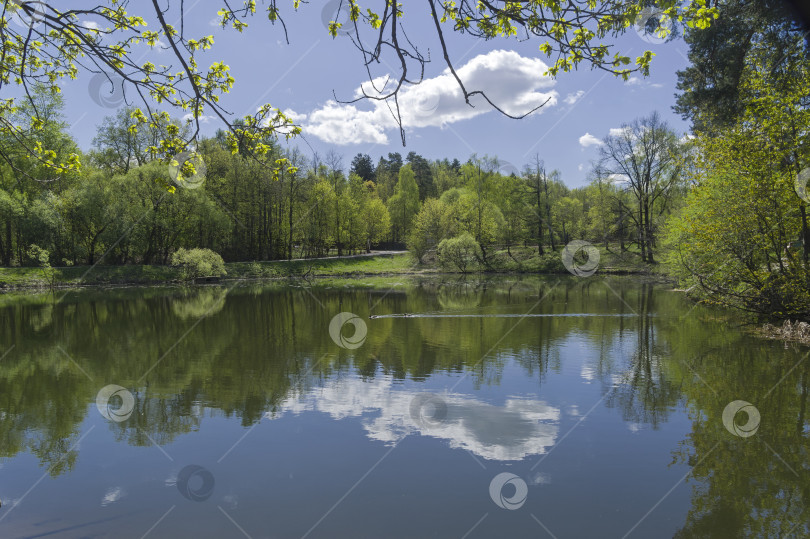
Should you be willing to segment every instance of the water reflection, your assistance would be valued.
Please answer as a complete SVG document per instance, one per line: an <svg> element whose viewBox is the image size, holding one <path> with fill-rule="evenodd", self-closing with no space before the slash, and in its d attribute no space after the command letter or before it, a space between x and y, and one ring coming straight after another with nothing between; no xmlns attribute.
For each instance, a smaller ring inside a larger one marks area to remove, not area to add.
<svg viewBox="0 0 810 539"><path fill-rule="evenodd" d="M379 378L374 380L342 379L327 382L321 387L314 388L304 395L292 397L274 413L268 412L267 417L273 419L288 412L295 413L314 411L328 413L332 418L363 417L363 426L370 439L390 443L397 442L410 435L430 436L447 442L449 447L465 449L482 458L503 461L517 461L531 455L539 455L554 444L558 434L560 410L540 400L527 398L509 398L501 405L490 404L467 395L449 393L427 394L395 388L392 378ZM431 409L441 408L438 414Z"/></svg>
<svg viewBox="0 0 810 539"><path fill-rule="evenodd" d="M196 320L206 316L210 316L216 314L222 310L225 304L225 300L228 290L224 288L216 287L202 287L198 289L184 290L171 302L173 312L181 319L185 320L190 319Z"/></svg>
<svg viewBox="0 0 810 539"><path fill-rule="evenodd" d="M278 285L220 288L73 291L60 301L49 295L0 298L0 355L9 352L0 362L0 519L33 483L13 478L34 459L51 478L75 479L77 463L93 461L94 444L82 439L91 427L128 459L139 448L165 448L168 454L194 455L208 446L197 441L205 428L220 429L228 447L256 427L243 443L246 453L262 432L317 424L309 444L327 430L348 456L382 443L422 463L457 452L468 451L490 467L510 465L532 485L550 489L546 504L568 499L565 480L550 482L549 469L529 467L559 446L556 474L563 476L567 466L578 471L572 480L601 499L600 514L625 514L609 504L626 482L640 494L626 511L635 513L613 523L620 537L679 478L687 474L688 507L668 510L669 499L652 513L649 522L668 523L677 537L808 536L810 517L810 422L807 417L810 369L805 350L745 336L726 312L691 307L679 294L628 279L586 279L445 282L419 279L396 287L358 288L335 282L305 290ZM134 477L114 476L94 498L94 505L112 508L149 497L151 491ZM762 419L755 437L737 438L722 425L724 406L738 399L755 404ZM111 383L128 389L133 395L132 415L122 422L104 421L95 406L99 391ZM329 322L340 312L351 312L367 322L366 340L356 349L340 348L329 334ZM287 448L273 460L297 469L307 466L307 447L290 429L269 446ZM567 504L558 511L564 522L546 522L561 536L585 533ZM476 492L454 492L461 506L474 505ZM110 470L84 471L94 482ZM635 462L647 455L656 462L645 469ZM634 447L625 436L633 436L649 445ZM357 424L363 441L350 437ZM313 417L329 418L334 430ZM344 462L364 464L366 455ZM406 440L426 443L405 449ZM343 492L323 502L327 509ZM259 498L277 494L263 489Z"/></svg>

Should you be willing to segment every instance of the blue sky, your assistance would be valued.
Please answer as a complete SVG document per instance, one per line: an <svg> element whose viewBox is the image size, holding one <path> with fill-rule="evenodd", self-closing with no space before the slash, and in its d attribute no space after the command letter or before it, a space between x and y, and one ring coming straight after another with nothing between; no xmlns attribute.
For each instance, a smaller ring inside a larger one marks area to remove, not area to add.
<svg viewBox="0 0 810 539"><path fill-rule="evenodd" d="M524 112L548 98L549 102L540 111L520 121L504 117L484 103L472 108L463 103L455 83L448 77L430 18L418 12L422 7L408 6L407 34L425 56L431 53L423 84L406 90L403 95L408 145L403 148L397 130L381 106L367 101L349 105L334 102L333 91L341 101L351 99L367 79L360 54L345 35L332 40L323 23L326 2L313 2L285 15L291 43L286 44L281 25L271 25L261 14L253 18L244 34L211 25L218 7L204 0L186 4L186 36L214 34L216 45L199 60L201 64L221 60L228 64L236 81L235 89L222 100L225 108L238 116L254 112L265 101L294 114L304 128L304 139L293 142L308 154L314 150L323 155L332 148L343 155L346 168L357 152L369 153L374 161L391 151L414 151L430 159L447 157L464 160L473 153L491 155L521 168L538 152L548 168L561 170L563 182L572 187L585 184L590 161L598 157L598 140L625 122L657 110L678 133L685 133L689 126L672 112L677 71L687 65L685 43L679 38L666 43L650 43L632 29L616 42L618 50L632 57L648 49L656 54L649 78L634 77L628 82L588 67L553 78L543 77L545 57L538 51L539 41L498 40L484 41L447 32L448 44L456 68L467 82L468 89L485 89L499 105L515 113ZM99 85L86 75L64 86L68 120L73 135L84 149L89 148L98 122L122 103L99 98ZM395 72L382 63L374 68L375 77ZM220 125L215 119L205 124L205 133L212 134Z"/></svg>

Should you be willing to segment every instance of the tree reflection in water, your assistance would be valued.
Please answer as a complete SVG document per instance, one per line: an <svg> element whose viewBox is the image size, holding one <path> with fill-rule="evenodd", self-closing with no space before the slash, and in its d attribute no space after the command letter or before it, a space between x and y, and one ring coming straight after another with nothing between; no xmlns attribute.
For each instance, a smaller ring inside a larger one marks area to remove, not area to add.
<svg viewBox="0 0 810 539"><path fill-rule="evenodd" d="M560 406L545 401L543 388L550 375L564 371L574 349L594 351L581 366L582 381L599 384L605 407L618 410L630 427L657 429L675 414L689 414L692 431L673 452L673 462L691 465L692 506L677 537L808 536L810 481L807 407L809 361L801 361L806 351L748 337L736 327L730 314L691 306L676 292L622 278L562 279L521 278L508 281L468 281L412 280L403 286L359 288L336 283L316 285L308 292L281 284L226 288L103 290L73 292L57 303L52 296L5 297L0 311L0 342L13 349L0 363L0 456L7 459L29 451L53 477L70 471L80 456L79 433L100 388L110 382L129 388L135 399L135 411L127 421L107 424L118 440L135 446L166 445L198 429L208 415L238 418L243 426L291 414L319 411L335 418L361 417L367 437L391 444L410 435L426 435L489 460L508 462L543 454L560 439ZM518 368L533 385L535 397L507 395L497 404L448 387L435 392L445 408L439 422L425 424L410 411L425 382L440 374L468 377L472 388L497 387L509 368ZM333 345L327 330L332 316L351 311L367 321L368 335L362 347L350 351ZM750 438L735 437L721 423L723 407L737 398L753 403L762 415L760 430ZM513 317L374 317L399 313L522 314L555 315L585 313L598 316L553 316L521 320Z"/></svg>

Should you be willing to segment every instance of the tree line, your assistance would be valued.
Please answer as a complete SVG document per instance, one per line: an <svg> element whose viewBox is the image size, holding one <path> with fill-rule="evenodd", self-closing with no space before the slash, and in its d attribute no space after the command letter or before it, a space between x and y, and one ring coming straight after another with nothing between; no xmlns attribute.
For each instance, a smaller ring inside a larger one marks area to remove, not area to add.
<svg viewBox="0 0 810 539"><path fill-rule="evenodd" d="M203 183L184 181L203 173L181 164L181 181L174 182L160 150L167 132L181 140L194 127L163 115L132 129L137 110L123 108L100 124L91 150L83 154L67 132L61 111L64 106L56 85L32 85L29 99L4 119L49 152L48 163L9 133L0 135L0 261L3 265L70 264L166 264L177 249L199 247L214 250L228 260L267 260L355 253L377 247L406 246L422 263L435 251L452 251L486 270L497 252L512 256L516 247L545 257L574 239L583 239L621 253L629 251L645 264L665 263L690 291L704 299L756 313L789 318L810 318L810 227L806 221L810 172L810 48L805 34L788 12L776 2L720 3L719 17L712 26L683 28L691 65L679 73L675 110L692 124L689 136L678 136L655 112L627 123L600 141L599 156L590 166L587 185L570 189L538 154L521 170L490 155L473 155L463 162L450 158L429 160L414 152L378 157L358 153L347 165L340 154L310 155L284 145L273 135L235 140L227 131L199 140L193 151L205 169ZM76 166L54 173L53 165L74 159Z"/></svg>
<svg viewBox="0 0 810 539"><path fill-rule="evenodd" d="M15 156L15 167L3 166L0 184L0 258L4 266L40 264L36 254L46 250L48 261L55 266L79 264L167 264L176 249L197 247L213 249L229 261L268 260L351 254L382 246L407 246L420 261L443 240L469 233L480 248L483 265L494 250L532 246L540 256L576 239L619 244L622 250L636 244L650 262L664 219L681 193L677 187L680 140L655 114L627 126L621 135L606 136L602 159L592 167L590 185L571 189L564 184L558 170L548 170L539 155L521 171L495 157L472 155L463 163L456 159L429 160L416 153L389 153L375 161L368 154L357 154L347 168L340 153L306 156L298 148L285 148L272 138L267 158L257 159L248 146L232 152L223 133L201 140L195 154L200 158L200 182L173 182L170 168L149 154L160 130L129 130L132 110L125 107L101 121L82 170L51 178L50 171L22 152ZM62 97L41 86L35 89L38 110L48 112L44 134L50 147L60 147L65 153L79 151L61 115ZM620 155L628 151L655 165L644 170L626 165ZM178 132L186 128L180 121L172 121ZM18 118L22 126L28 118L23 110Z"/></svg>

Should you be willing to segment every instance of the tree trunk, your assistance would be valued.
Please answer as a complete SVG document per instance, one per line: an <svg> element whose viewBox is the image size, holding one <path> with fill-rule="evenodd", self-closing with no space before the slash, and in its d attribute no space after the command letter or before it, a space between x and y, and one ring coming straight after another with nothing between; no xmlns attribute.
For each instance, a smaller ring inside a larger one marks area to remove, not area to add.
<svg viewBox="0 0 810 539"><path fill-rule="evenodd" d="M647 243L647 260L650 264L655 263L653 256L653 240L652 227L650 219L649 204L645 204L645 240Z"/></svg>
<svg viewBox="0 0 810 539"><path fill-rule="evenodd" d="M89 247L88 260L89 265L93 265L95 261L95 252L96 238L93 238L90 243Z"/></svg>
<svg viewBox="0 0 810 539"><path fill-rule="evenodd" d="M342 247L340 229L340 223L339 202L339 198L336 204L336 237L337 257L342 256ZM404 210L403 212L403 221L404 219Z"/></svg>
<svg viewBox="0 0 810 539"><path fill-rule="evenodd" d="M6 237L6 248L4 252L4 266L11 266L12 242L12 223L10 219L6 223L6 229L5 227Z"/></svg>
<svg viewBox="0 0 810 539"><path fill-rule="evenodd" d="M641 200L639 200L638 221L637 239L641 252L641 258L643 262L647 262L646 246L645 235L645 231L644 214Z"/></svg>
<svg viewBox="0 0 810 539"><path fill-rule="evenodd" d="M810 232L808 229L806 211L803 203L800 207L800 211L802 224L803 257L804 266L807 266L810 255L810 247L809 243L810 238L809 236Z"/></svg>
<svg viewBox="0 0 810 539"><path fill-rule="evenodd" d="M294 206L292 185L292 181L291 179L290 194L289 212L288 221L289 230L288 239L288 260L292 260L293 250L293 212Z"/></svg>
<svg viewBox="0 0 810 539"><path fill-rule="evenodd" d="M544 253L543 244L543 220L540 216L541 210L541 203L539 185L538 185L536 202L538 210L538 239L537 243L538 249L538 253L541 257Z"/></svg>
<svg viewBox="0 0 810 539"><path fill-rule="evenodd" d="M546 187L545 195L546 193L546 201L545 205L546 209L546 221L549 232L552 251L556 251L556 245L554 236L554 232L551 223L551 218L550 205L548 199L548 192Z"/></svg>

